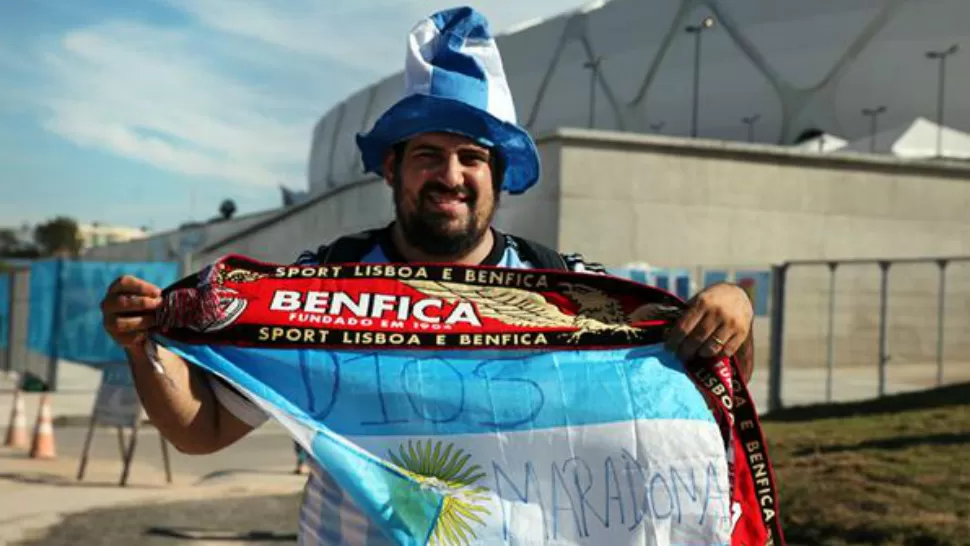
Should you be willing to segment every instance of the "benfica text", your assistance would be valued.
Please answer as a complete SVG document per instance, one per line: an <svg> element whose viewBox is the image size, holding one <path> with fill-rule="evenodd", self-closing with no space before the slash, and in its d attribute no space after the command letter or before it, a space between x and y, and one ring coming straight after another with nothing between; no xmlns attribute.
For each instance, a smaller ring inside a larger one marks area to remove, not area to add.
<svg viewBox="0 0 970 546"><path fill-rule="evenodd" d="M413 298L409 296L374 293L351 294L344 292L311 291L307 292L277 290L272 297L270 310L276 312L289 312L289 321L293 323L337 327L377 327L383 329L450 329L454 326L482 327L482 322L471 302L465 301L448 302L434 298Z"/></svg>

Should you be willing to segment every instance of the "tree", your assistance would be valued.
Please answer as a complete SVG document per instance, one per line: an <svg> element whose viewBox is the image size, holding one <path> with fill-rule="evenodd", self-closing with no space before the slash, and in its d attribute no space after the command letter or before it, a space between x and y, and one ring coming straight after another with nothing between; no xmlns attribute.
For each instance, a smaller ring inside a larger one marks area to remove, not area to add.
<svg viewBox="0 0 970 546"><path fill-rule="evenodd" d="M20 244L19 240L14 230L8 228L0 229L0 253L6 253L12 251L17 248Z"/></svg>
<svg viewBox="0 0 970 546"><path fill-rule="evenodd" d="M223 220L229 220L234 215L237 210L237 207L235 203L232 199L225 199L221 204L219 208L220 215L221 215Z"/></svg>
<svg viewBox="0 0 970 546"><path fill-rule="evenodd" d="M41 255L38 249L34 244L20 240L15 230L6 228L0 229L0 257L6 258L27 259L32 259L37 258Z"/></svg>
<svg viewBox="0 0 970 546"><path fill-rule="evenodd" d="M82 243L77 222L71 218L61 216L50 221L36 226L34 232L34 240L46 255L64 255L75 257L80 253Z"/></svg>

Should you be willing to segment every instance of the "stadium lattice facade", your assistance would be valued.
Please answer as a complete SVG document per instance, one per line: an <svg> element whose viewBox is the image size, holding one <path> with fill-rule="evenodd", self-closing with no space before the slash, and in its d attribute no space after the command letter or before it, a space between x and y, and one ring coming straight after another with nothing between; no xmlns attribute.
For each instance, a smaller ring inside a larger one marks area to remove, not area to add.
<svg viewBox="0 0 970 546"><path fill-rule="evenodd" d="M684 29L712 16L715 25L701 33L697 131L698 137L747 141L750 129L741 119L757 117L751 129L755 141L790 145L807 131L820 130L851 141L867 136L872 126L861 109L887 106L877 122L881 128L911 123L917 116L936 120L939 61L926 58L927 51L942 50L969 37L970 3L966 0L613 0L508 30L498 40L521 122L536 136L561 127L581 127L682 136L690 136L696 37ZM309 168L310 189L317 193L364 177L353 136L371 126L378 115L397 99L404 83L399 72L348 97L325 114L315 128ZM948 59L945 125L966 131L970 128L970 53L961 51Z"/></svg>

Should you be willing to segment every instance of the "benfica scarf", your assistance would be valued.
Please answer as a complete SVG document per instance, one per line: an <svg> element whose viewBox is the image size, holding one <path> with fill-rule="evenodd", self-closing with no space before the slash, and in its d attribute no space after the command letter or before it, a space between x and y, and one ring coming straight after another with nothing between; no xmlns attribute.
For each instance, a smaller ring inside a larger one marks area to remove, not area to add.
<svg viewBox="0 0 970 546"><path fill-rule="evenodd" d="M681 299L651 287L603 275L465 266L378 264L286 266L230 256L166 289L158 317L162 329L156 340L192 363L224 379L283 424L373 523L397 545L536 544L782 545L774 477L754 405L733 361L695 362L686 367L662 347L663 334L685 309Z"/></svg>

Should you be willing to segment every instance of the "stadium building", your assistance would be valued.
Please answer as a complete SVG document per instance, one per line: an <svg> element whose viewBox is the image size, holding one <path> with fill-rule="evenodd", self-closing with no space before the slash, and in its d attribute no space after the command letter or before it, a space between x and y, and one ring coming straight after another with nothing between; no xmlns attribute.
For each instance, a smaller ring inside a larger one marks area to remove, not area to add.
<svg viewBox="0 0 970 546"><path fill-rule="evenodd" d="M685 277L687 293L716 278L735 278L735 271L755 272L759 346L767 348L771 264L788 260L970 256L970 137L970 30L970 3L965 0L681 0L612 0L544 20L523 23L498 38L520 121L536 137L543 165L542 182L525 195L504 198L497 219L498 226L618 268L643 263L666 271L668 284ZM160 234L135 242L93 249L88 259L152 259L151 249L199 265L231 252L282 263L343 233L382 225L392 219L391 193L383 181L363 173L354 138L399 97L403 75L396 73L352 95L326 112L314 128L308 167L309 196L284 208L187 233ZM938 267L933 263L894 269L888 291L896 311L887 333L894 341L894 357L904 362L932 361L936 350ZM869 367L877 357L880 275L876 265L839 270L836 355L839 362ZM825 360L829 272L824 266L794 270L787 298L786 365L817 365ZM967 354L970 307L970 265L950 268L946 353ZM763 367L768 350L758 353Z"/></svg>
<svg viewBox="0 0 970 546"><path fill-rule="evenodd" d="M628 132L755 142L785 145L821 131L850 142L868 138L875 118L877 130L907 126L919 117L936 121L940 61L926 57L967 39L970 4L962 0L754 0L742 2L719 0L617 0L596 3L547 20L524 23L497 38L521 123L538 136L564 126ZM361 179L362 169L353 136L370 128L378 116L397 99L404 82L400 71L354 94L330 110L315 127L308 179L313 190L325 190ZM947 56L945 126L970 131L970 50ZM696 123L694 113L694 77L698 76Z"/></svg>

